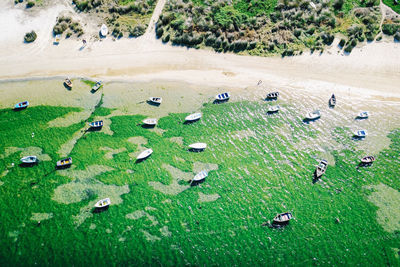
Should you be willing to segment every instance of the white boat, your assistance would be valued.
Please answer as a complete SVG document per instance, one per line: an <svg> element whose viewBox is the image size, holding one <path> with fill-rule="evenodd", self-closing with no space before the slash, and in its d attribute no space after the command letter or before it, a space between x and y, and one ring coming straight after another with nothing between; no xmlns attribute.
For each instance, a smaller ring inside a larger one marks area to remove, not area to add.
<svg viewBox="0 0 400 267"><path fill-rule="evenodd" d="M362 158L361 161L363 164L369 164L374 162L375 161L375 157L373 156L366 156Z"/></svg>
<svg viewBox="0 0 400 267"><path fill-rule="evenodd" d="M149 100L151 103L160 104L162 103L162 97L150 97Z"/></svg>
<svg viewBox="0 0 400 267"><path fill-rule="evenodd" d="M150 156L153 152L153 150L152 149L148 149L142 152L137 156L137 160L140 160L145 159Z"/></svg>
<svg viewBox="0 0 400 267"><path fill-rule="evenodd" d="M61 36L62 35L58 34L56 35L55 35L54 39L53 44L58 45L60 41L61 37Z"/></svg>
<svg viewBox="0 0 400 267"><path fill-rule="evenodd" d="M192 180L192 182L196 182L204 180L208 175L208 172L206 171L202 171L197 174L195 176Z"/></svg>
<svg viewBox="0 0 400 267"><path fill-rule="evenodd" d="M100 32L101 36L105 37L108 33L108 27L104 24L103 23L100 29Z"/></svg>
<svg viewBox="0 0 400 267"><path fill-rule="evenodd" d="M331 98L329 100L329 106L331 107L335 107L336 103L336 98L334 94L332 94Z"/></svg>
<svg viewBox="0 0 400 267"><path fill-rule="evenodd" d="M195 113L191 114L186 117L185 116L185 121L194 121L199 120L202 116L202 114L200 113Z"/></svg>
<svg viewBox="0 0 400 267"><path fill-rule="evenodd" d="M320 118L321 116L320 110L317 110L307 113L306 118L308 120L314 120Z"/></svg>
<svg viewBox="0 0 400 267"><path fill-rule="evenodd" d="M364 112L360 112L357 116L358 119L365 119L369 117L369 115L368 111L362 111Z"/></svg>
<svg viewBox="0 0 400 267"><path fill-rule="evenodd" d="M100 200L93 206L96 208L103 208L109 206L111 203L110 198L107 198Z"/></svg>
<svg viewBox="0 0 400 267"><path fill-rule="evenodd" d="M56 166L58 168L63 168L68 167L72 165L72 158L70 157L68 158L67 158L57 161Z"/></svg>
<svg viewBox="0 0 400 267"><path fill-rule="evenodd" d="M207 146L207 144L205 143L192 143L194 144L190 144L189 147L189 148L197 150L204 150Z"/></svg>
<svg viewBox="0 0 400 267"><path fill-rule="evenodd" d="M97 91L99 88L103 86L103 82L102 81L98 81L94 84L96 85L93 85L92 89L93 91Z"/></svg>
<svg viewBox="0 0 400 267"><path fill-rule="evenodd" d="M229 99L230 97L230 93L228 92L220 94L219 94L215 97L217 101L224 101Z"/></svg>
<svg viewBox="0 0 400 267"><path fill-rule="evenodd" d="M318 165L317 165L315 173L315 177L318 178L320 177L325 173L328 166L328 164L327 160L323 159L323 161L322 159Z"/></svg>
<svg viewBox="0 0 400 267"><path fill-rule="evenodd" d="M101 120L99 121L97 121L89 123L89 126L92 128L99 128L103 126L103 121Z"/></svg>
<svg viewBox="0 0 400 267"><path fill-rule="evenodd" d="M284 212L286 213L282 213L275 216L273 220L276 223L285 223L290 221L293 217L291 213L289 212Z"/></svg>
<svg viewBox="0 0 400 267"><path fill-rule="evenodd" d="M27 107L28 107L29 103L28 101L25 101L15 104L15 109L23 109Z"/></svg>
<svg viewBox="0 0 400 267"><path fill-rule="evenodd" d="M268 113L274 113L279 111L280 110L280 106L278 105L274 105L276 106L270 106L268 109Z"/></svg>
<svg viewBox="0 0 400 267"><path fill-rule="evenodd" d="M266 96L266 99L269 100L275 99L276 100L278 98L279 94L279 92L270 92L272 93L268 93Z"/></svg>
<svg viewBox="0 0 400 267"><path fill-rule="evenodd" d="M68 78L67 77L64 81L64 83L68 88L72 88L73 84L71 80Z"/></svg>
<svg viewBox="0 0 400 267"><path fill-rule="evenodd" d="M152 126L156 125L158 121L156 120L158 119L153 118L150 118L143 120L143 124L147 125Z"/></svg>
<svg viewBox="0 0 400 267"><path fill-rule="evenodd" d="M358 130L354 132L354 136L359 138L363 138L367 136L367 131L365 130Z"/></svg>
<svg viewBox="0 0 400 267"><path fill-rule="evenodd" d="M38 161L37 157L35 156L26 156L20 159L22 163L29 164L37 163Z"/></svg>

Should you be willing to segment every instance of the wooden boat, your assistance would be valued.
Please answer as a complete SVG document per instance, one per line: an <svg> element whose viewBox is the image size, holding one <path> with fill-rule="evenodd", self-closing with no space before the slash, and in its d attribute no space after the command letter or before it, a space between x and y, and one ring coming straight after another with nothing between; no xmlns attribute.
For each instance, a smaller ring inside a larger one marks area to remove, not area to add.
<svg viewBox="0 0 400 267"><path fill-rule="evenodd" d="M108 33L108 27L104 24L103 23L100 29L100 33L102 37L106 37L106 36Z"/></svg>
<svg viewBox="0 0 400 267"><path fill-rule="evenodd" d="M110 198L107 198L100 200L93 206L96 208L103 208L109 206L111 203Z"/></svg>
<svg viewBox="0 0 400 267"><path fill-rule="evenodd" d="M99 121L97 121L89 123L89 126L92 128L99 128L103 126L103 121L101 120Z"/></svg>
<svg viewBox="0 0 400 267"><path fill-rule="evenodd" d="M68 158L67 158L57 161L56 166L58 168L68 167L72 165L72 158L70 157Z"/></svg>
<svg viewBox="0 0 400 267"><path fill-rule="evenodd" d="M336 98L334 94L332 94L331 98L329 100L329 106L334 107L336 104Z"/></svg>
<svg viewBox="0 0 400 267"><path fill-rule="evenodd" d="M367 131L365 130L358 130L354 132L354 136L359 138L363 138L367 136Z"/></svg>
<svg viewBox="0 0 400 267"><path fill-rule="evenodd" d="M375 161L375 160L374 156L366 156L362 158L361 161L363 164L369 164Z"/></svg>
<svg viewBox="0 0 400 267"><path fill-rule="evenodd" d="M192 182L198 182L203 180L208 176L208 172L206 171L202 171L197 174L195 176L192 180Z"/></svg>
<svg viewBox="0 0 400 267"><path fill-rule="evenodd" d="M365 119L369 117L369 115L368 111L362 111L364 112L360 112L357 116L358 119Z"/></svg>
<svg viewBox="0 0 400 267"><path fill-rule="evenodd" d="M266 99L269 100L277 99L279 95L279 92L270 92L272 93L268 93L266 96Z"/></svg>
<svg viewBox="0 0 400 267"><path fill-rule="evenodd" d="M194 144L190 144L189 147L189 148L197 150L204 150L207 146L207 144L205 143L192 143Z"/></svg>
<svg viewBox="0 0 400 267"><path fill-rule="evenodd" d="M28 101L25 101L15 104L15 109L23 109L28 107L29 103Z"/></svg>
<svg viewBox="0 0 400 267"><path fill-rule="evenodd" d="M200 113L195 113L191 114L186 117L185 116L185 121L194 121L199 120L202 116L202 114Z"/></svg>
<svg viewBox="0 0 400 267"><path fill-rule="evenodd" d="M67 77L64 81L64 83L67 87L72 88L73 85L71 80L68 78Z"/></svg>
<svg viewBox="0 0 400 267"><path fill-rule="evenodd" d="M228 92L220 94L219 94L215 97L217 101L225 101L229 99L230 97L230 93Z"/></svg>
<svg viewBox="0 0 400 267"><path fill-rule="evenodd" d="M103 82L102 81L98 81L94 84L96 85L93 85L92 90L95 91L96 91L103 86Z"/></svg>
<svg viewBox="0 0 400 267"><path fill-rule="evenodd" d="M291 213L290 212L286 212L284 213L278 214L274 217L273 222L276 223L286 223L290 221L293 217Z"/></svg>
<svg viewBox="0 0 400 267"><path fill-rule="evenodd" d="M20 159L22 163L27 164L33 164L38 162L38 158L35 156L26 156Z"/></svg>
<svg viewBox="0 0 400 267"><path fill-rule="evenodd" d="M156 120L158 119L153 118L150 118L143 120L143 124L147 125L152 126L156 125L158 121Z"/></svg>
<svg viewBox="0 0 400 267"><path fill-rule="evenodd" d="M310 112L306 115L306 119L309 120L315 120L321 117L321 115L320 110L316 110L311 112Z"/></svg>
<svg viewBox="0 0 400 267"><path fill-rule="evenodd" d="M280 110L280 106L278 105L274 105L276 106L270 106L268 109L268 113L274 113L279 111Z"/></svg>
<svg viewBox="0 0 400 267"><path fill-rule="evenodd" d="M160 97L150 97L149 100L151 103L157 104L161 104L162 102L162 98Z"/></svg>
<svg viewBox="0 0 400 267"><path fill-rule="evenodd" d="M148 149L142 152L137 156L137 160L142 160L148 158L153 152L153 150L152 149Z"/></svg>
<svg viewBox="0 0 400 267"><path fill-rule="evenodd" d="M325 173L328 166L328 164L327 160L323 159L323 161L322 159L318 165L317 165L315 173L315 177L318 178L320 177Z"/></svg>

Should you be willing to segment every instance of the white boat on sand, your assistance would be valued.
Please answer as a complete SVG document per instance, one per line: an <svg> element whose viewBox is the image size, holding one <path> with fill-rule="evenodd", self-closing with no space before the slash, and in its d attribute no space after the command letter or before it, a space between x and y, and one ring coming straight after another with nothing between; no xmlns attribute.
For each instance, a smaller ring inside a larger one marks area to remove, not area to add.
<svg viewBox="0 0 400 267"><path fill-rule="evenodd" d="M33 164L38 162L38 158L35 156L26 156L20 159L22 163L27 164Z"/></svg>
<svg viewBox="0 0 400 267"><path fill-rule="evenodd" d="M15 109L23 109L27 107L28 107L29 103L28 101L25 101L15 104Z"/></svg>
<svg viewBox="0 0 400 267"><path fill-rule="evenodd" d="M89 123L89 127L94 128L99 128L103 126L103 121L101 120L99 121L97 121Z"/></svg>
<svg viewBox="0 0 400 267"><path fill-rule="evenodd" d="M198 182L203 180L208 176L208 172L206 171L202 171L197 174L195 176L192 180L192 182Z"/></svg>
<svg viewBox="0 0 400 267"><path fill-rule="evenodd" d="M102 37L106 37L106 36L108 33L108 27L104 24L103 23L100 29L100 33Z"/></svg>
<svg viewBox="0 0 400 267"><path fill-rule="evenodd" d="M143 124L147 125L152 126L156 125L158 121L156 120L158 119L153 118L150 118L143 120Z"/></svg>
<svg viewBox="0 0 400 267"><path fill-rule="evenodd" d="M204 150L207 146L207 144L205 143L192 143L194 144L190 144L189 147L190 149L199 150Z"/></svg>
<svg viewBox="0 0 400 267"><path fill-rule="evenodd" d="M225 101L229 99L230 97L230 93L228 92L220 94L219 94L215 97L217 101Z"/></svg>
<svg viewBox="0 0 400 267"><path fill-rule="evenodd" d="M328 161L324 159L320 161L320 162L317 166L315 172L315 178L319 178L320 177L325 173L328 166Z"/></svg>
<svg viewBox="0 0 400 267"><path fill-rule="evenodd" d="M293 217L291 213L289 212L284 212L286 213L282 213L275 216L273 220L276 223L285 223L290 221Z"/></svg>
<svg viewBox="0 0 400 267"><path fill-rule="evenodd" d="M268 109L268 113L274 113L279 111L280 110L280 106L278 105L274 105L276 106L270 106Z"/></svg>
<svg viewBox="0 0 400 267"><path fill-rule="evenodd" d="M150 103L158 104L158 105L162 103L162 97L150 97L149 100Z"/></svg>
<svg viewBox="0 0 400 267"><path fill-rule="evenodd" d="M369 116L369 112L367 111L362 111L364 112L360 112L357 116L358 119L367 119Z"/></svg>
<svg viewBox="0 0 400 267"><path fill-rule="evenodd" d="M367 136L367 131L365 130L358 130L354 132L354 136L359 138L363 138Z"/></svg>
<svg viewBox="0 0 400 267"><path fill-rule="evenodd" d="M142 152L137 156L137 160L142 160L148 158L153 152L153 150L152 149L148 149Z"/></svg>
<svg viewBox="0 0 400 267"><path fill-rule="evenodd" d="M188 115L185 119L185 121L194 121L198 120L202 117L202 113L195 113Z"/></svg>
<svg viewBox="0 0 400 267"><path fill-rule="evenodd" d="M107 198L100 200L93 206L96 208L103 208L109 206L111 203L110 198Z"/></svg>
<svg viewBox="0 0 400 267"><path fill-rule="evenodd" d="M96 91L101 87L103 86L103 82L101 81L97 81L95 84L94 86L93 84L92 91Z"/></svg>
<svg viewBox="0 0 400 267"><path fill-rule="evenodd" d="M308 120L315 120L321 117L321 115L320 110L314 110L314 111L307 113L306 118Z"/></svg>

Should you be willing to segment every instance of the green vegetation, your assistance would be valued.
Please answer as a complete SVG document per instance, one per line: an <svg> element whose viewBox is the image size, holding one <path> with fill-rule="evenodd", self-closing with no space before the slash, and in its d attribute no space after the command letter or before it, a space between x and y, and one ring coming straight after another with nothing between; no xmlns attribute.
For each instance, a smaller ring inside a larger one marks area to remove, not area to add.
<svg viewBox="0 0 400 267"><path fill-rule="evenodd" d="M392 9L399 14L400 14L400 1L392 0L382 0L384 4L388 6Z"/></svg>
<svg viewBox="0 0 400 267"><path fill-rule="evenodd" d="M31 32L26 33L24 37L24 41L27 43L30 43L35 41L37 37L37 35L35 31L31 31Z"/></svg>
<svg viewBox="0 0 400 267"><path fill-rule="evenodd" d="M36 5L41 5L43 2L43 0L29 0L24 2L26 2L26 8L31 8ZM22 3L25 1L23 0L14 0L15 5L16 4Z"/></svg>
<svg viewBox="0 0 400 267"><path fill-rule="evenodd" d="M77 22L73 21L70 17L66 17L62 16L58 18L56 24L53 28L53 34L56 35L60 34L61 36L65 31L66 33L66 37L69 38L73 33L77 35L78 37L82 35L83 35L84 32L79 22Z"/></svg>

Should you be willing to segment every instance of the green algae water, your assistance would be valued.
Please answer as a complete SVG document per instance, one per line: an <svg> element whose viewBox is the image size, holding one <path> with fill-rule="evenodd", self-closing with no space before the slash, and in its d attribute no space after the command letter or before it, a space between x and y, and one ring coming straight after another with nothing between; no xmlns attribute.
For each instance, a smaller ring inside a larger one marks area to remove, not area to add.
<svg viewBox="0 0 400 267"><path fill-rule="evenodd" d="M88 120L105 117L108 125L98 132L85 132L87 121L60 127L50 122L81 110L77 108L38 106L17 112L7 109L0 110L0 123L0 262L1 266L51 265L128 265L143 266L210 265L305 266L348 265L365 266L400 265L399 253L400 245L400 129L387 134L371 133L371 139L389 140L390 145L376 154L377 161L370 167L358 167L360 158L371 152L362 142L351 138L351 124L369 127L370 121L355 122L354 118L340 113L340 108L325 110L321 119L309 124L303 122L297 106L281 102L281 112L267 116L269 102L241 101L218 104L205 103L201 111L204 115L199 122L183 124L186 114L175 113L161 118L155 129L141 127L142 115L111 116L111 110L101 108L95 111ZM288 226L278 229L270 228L265 224L277 214L286 211L292 212L295 218ZM55 171L55 164L66 150L59 150L76 137L68 154L73 158L73 168ZM21 156L28 148L42 158L38 165L28 168L18 166ZM318 160L327 158L330 165L321 180L313 183L313 173ZM110 197L112 204L106 211L94 213L92 207L97 200ZM201 185L191 187L189 182L200 170L207 170L209 175ZM152 148L154 152L146 161L135 163L135 156L146 148ZM208 146L204 152L195 153L188 151L188 145L197 142L205 142ZM392 120L390 114L385 120Z"/></svg>

